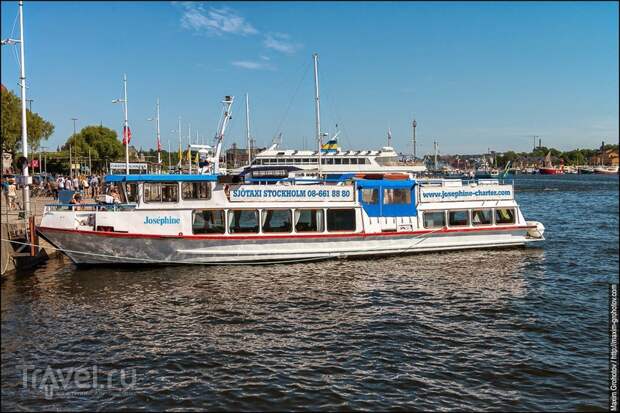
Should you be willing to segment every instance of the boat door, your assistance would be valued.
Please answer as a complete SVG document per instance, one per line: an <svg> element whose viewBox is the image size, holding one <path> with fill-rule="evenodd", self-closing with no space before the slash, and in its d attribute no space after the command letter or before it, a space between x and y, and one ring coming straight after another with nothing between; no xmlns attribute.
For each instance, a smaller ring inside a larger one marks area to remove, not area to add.
<svg viewBox="0 0 620 413"><path fill-rule="evenodd" d="M370 219L371 223L379 226L382 231L386 231L409 230L413 228L413 217L417 217L417 210L415 204L415 190L414 192L415 181L411 180L357 180L358 196L362 207Z"/></svg>

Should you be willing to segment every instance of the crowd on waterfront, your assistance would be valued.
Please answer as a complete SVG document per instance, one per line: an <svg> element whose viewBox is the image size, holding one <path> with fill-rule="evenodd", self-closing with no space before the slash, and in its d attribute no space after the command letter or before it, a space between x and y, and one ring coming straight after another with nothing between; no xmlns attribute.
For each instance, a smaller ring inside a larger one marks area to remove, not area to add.
<svg viewBox="0 0 620 413"><path fill-rule="evenodd" d="M82 199L87 197L94 198L103 193L104 179L103 175L94 174L90 175L76 175L72 177L61 174L54 176L36 176L31 187L31 193L32 197L50 197L58 201L61 191L70 191L72 197L72 201L77 198ZM2 177L2 184L3 201L7 210L12 211L20 210L20 191L21 187L17 182L14 176Z"/></svg>

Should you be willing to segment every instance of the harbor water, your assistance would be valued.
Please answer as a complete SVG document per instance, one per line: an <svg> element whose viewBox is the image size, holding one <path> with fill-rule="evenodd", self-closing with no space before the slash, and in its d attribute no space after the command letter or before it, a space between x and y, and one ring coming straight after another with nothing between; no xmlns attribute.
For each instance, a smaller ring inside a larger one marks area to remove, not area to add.
<svg viewBox="0 0 620 413"><path fill-rule="evenodd" d="M404 256L265 266L200 266L77 268L64 259L53 259L31 273L12 275L1 286L2 410L202 410L329 410L342 409L491 410L602 411L608 408L608 283L619 281L618 176L566 175L562 176L516 176L515 193L526 219L544 222L547 240L526 248L415 254Z"/></svg>

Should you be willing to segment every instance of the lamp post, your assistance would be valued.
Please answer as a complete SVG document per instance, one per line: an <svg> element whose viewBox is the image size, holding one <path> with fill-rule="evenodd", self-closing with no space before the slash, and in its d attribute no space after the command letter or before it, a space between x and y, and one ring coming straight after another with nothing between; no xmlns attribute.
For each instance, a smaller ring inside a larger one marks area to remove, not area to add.
<svg viewBox="0 0 620 413"><path fill-rule="evenodd" d="M5 39L1 41L1 45L13 45L20 42L20 82L19 82L21 94L22 130L22 143L23 157L27 159L28 155L27 125L26 108L27 99L26 94L25 56L24 45L24 33L23 10L23 1L19 1L20 39ZM28 219L30 215L30 192L29 171L28 162L24 162L22 165L22 174L24 178L23 193L23 202L25 219Z"/></svg>

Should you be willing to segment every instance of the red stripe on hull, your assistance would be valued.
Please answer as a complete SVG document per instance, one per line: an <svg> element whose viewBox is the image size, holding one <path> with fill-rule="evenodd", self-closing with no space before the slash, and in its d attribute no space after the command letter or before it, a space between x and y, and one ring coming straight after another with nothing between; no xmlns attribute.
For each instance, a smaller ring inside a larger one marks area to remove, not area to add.
<svg viewBox="0 0 620 413"><path fill-rule="evenodd" d="M364 237L417 235L431 233L443 234L448 233L461 233L491 231L507 231L524 230L532 228L536 228L536 226L502 226L500 227L491 227L452 229L444 228L440 230L423 230L403 232L359 233L299 234L273 235L246 235L242 236L228 235L168 235L146 234L137 234L114 232L77 230L46 227L38 227L37 231L49 231L64 232L118 238L139 238L162 239L173 239L220 240L233 240L288 239L331 238Z"/></svg>

